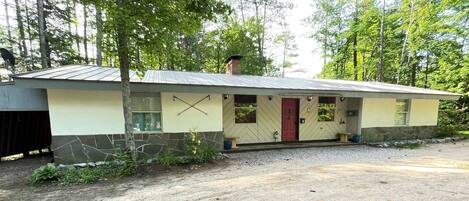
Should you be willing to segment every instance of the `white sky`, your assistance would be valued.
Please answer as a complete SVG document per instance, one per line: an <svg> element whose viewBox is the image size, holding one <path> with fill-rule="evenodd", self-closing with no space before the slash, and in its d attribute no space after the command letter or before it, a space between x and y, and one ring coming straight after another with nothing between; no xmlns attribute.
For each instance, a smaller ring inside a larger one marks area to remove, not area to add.
<svg viewBox="0 0 469 201"><path fill-rule="evenodd" d="M290 59L291 62L295 63L292 69L286 69L286 77L297 77L312 78L316 75L321 72L323 62L321 57L321 53L317 42L313 39L308 37L312 32L311 26L304 23L304 19L310 16L314 12L314 8L311 5L313 1L311 0L284 0L294 4L294 8L287 13L286 20L290 27L290 31L294 34L295 38L295 42L297 46L298 50L296 52L298 55L298 57Z"/></svg>
<svg viewBox="0 0 469 201"><path fill-rule="evenodd" d="M290 62L295 63L291 69L286 69L286 77L293 77L314 78L317 74L321 72L323 62L322 61L320 49L317 42L313 39L308 37L310 36L312 31L311 26L304 23L304 19L311 15L314 11L314 9L311 5L314 0L280 0L292 3L294 6L292 10L287 10L286 17L286 21L289 25L290 31L294 34L295 38L294 42L297 46L297 50L294 52L299 56L289 59ZM282 61L282 48L271 46L266 51L272 55L275 63L279 65ZM7 0L9 7L10 24L12 27L16 27L16 16L13 0ZM3 0L0 7L0 18L1 26L6 26L5 13L4 14ZM92 44L88 44L89 52L89 57L94 57L95 52ZM271 29L273 34L279 33L281 31L279 25ZM79 21L79 32L82 36L82 25ZM77 8L79 18L81 18L81 7ZM88 29L90 35L95 30ZM83 46L80 54L84 55Z"/></svg>

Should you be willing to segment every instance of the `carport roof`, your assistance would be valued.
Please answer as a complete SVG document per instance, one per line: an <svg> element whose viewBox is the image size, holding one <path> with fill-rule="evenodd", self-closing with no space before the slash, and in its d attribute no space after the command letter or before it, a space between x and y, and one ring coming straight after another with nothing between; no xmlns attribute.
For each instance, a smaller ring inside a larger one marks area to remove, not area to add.
<svg viewBox="0 0 469 201"><path fill-rule="evenodd" d="M370 93L374 93L418 95L423 98L427 96L438 99L456 99L461 95L449 92L377 82L316 79L287 78L244 75L232 75L196 72L166 71L154 70L147 70L144 76L141 79L134 70L130 72L131 84L157 84L165 86L197 86L234 88L238 88L262 90L280 90L287 94L314 92L335 93L339 94L345 92ZM118 68L91 66L93 65L70 65L61 67L49 69L41 71L31 72L16 75L14 80L18 83L29 80L34 80L36 84L39 81L58 81L91 82L96 84L111 83L120 83L120 74ZM61 88L58 86L39 85L43 88ZM38 86L28 86L31 87L40 87ZM48 84L55 84L51 82Z"/></svg>

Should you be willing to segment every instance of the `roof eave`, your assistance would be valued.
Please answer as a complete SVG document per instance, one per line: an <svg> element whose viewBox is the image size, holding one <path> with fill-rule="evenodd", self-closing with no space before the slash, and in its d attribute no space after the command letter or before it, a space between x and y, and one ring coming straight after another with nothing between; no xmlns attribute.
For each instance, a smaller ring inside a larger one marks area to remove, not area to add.
<svg viewBox="0 0 469 201"><path fill-rule="evenodd" d="M428 99L451 100L456 100L462 95L456 94L429 94L407 93L381 92L346 91L340 90L317 90L273 89L265 88L243 87L221 86L193 85L171 84L141 83L131 83L131 90L134 92L169 92L192 93L209 93L232 94L272 95L293 96L331 96L354 97L383 98L390 98L407 99L411 98L416 99ZM120 82L112 81L96 81L74 80L56 80L44 79L24 78L16 77L15 83L18 87L31 88L62 89L109 90L120 90L121 86Z"/></svg>

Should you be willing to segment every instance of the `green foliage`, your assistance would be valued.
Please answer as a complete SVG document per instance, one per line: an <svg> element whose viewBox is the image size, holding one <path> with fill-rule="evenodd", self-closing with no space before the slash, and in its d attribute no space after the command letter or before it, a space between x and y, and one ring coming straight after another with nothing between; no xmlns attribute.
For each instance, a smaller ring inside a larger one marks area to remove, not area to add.
<svg viewBox="0 0 469 201"><path fill-rule="evenodd" d="M211 146L203 147L199 154L202 160L202 162L209 162L216 159L218 152L215 148Z"/></svg>
<svg viewBox="0 0 469 201"><path fill-rule="evenodd" d="M199 154L200 149L202 142L202 136L196 131L192 129L191 129L187 135L186 133L186 155L190 156L194 156Z"/></svg>
<svg viewBox="0 0 469 201"><path fill-rule="evenodd" d="M101 178L107 176L111 176L103 174L103 173L108 171L103 171L108 167L95 167L77 168L72 167L65 169L62 174L63 174L60 179L60 182L65 185L78 184L88 184L93 183L97 181Z"/></svg>
<svg viewBox="0 0 469 201"><path fill-rule="evenodd" d="M358 80L369 81L377 80L377 67L379 66L380 28L381 19L384 18L383 55L384 82L450 91L466 95L457 101L450 102L445 100L441 105L440 125L469 125L469 103L469 43L465 42L469 36L469 11L465 2L460 0L438 1L417 0L387 1L383 12L383 1L373 0L369 1L319 0L313 4L317 9L308 20L314 31L312 37L318 41L322 46L325 67L319 77L338 79L354 79L354 49L357 53L356 66ZM357 45L353 42L356 35Z"/></svg>
<svg viewBox="0 0 469 201"><path fill-rule="evenodd" d="M168 153L161 154L157 159L158 164L159 164L163 166L168 167L176 165L180 162L175 154L174 154L170 152L166 152Z"/></svg>
<svg viewBox="0 0 469 201"><path fill-rule="evenodd" d="M137 162L132 159L132 154L128 151L120 151L119 153L118 151L115 161L116 164L117 162L117 175L121 177L126 176L130 176L136 174L137 170L137 166L138 166Z"/></svg>
<svg viewBox="0 0 469 201"><path fill-rule="evenodd" d="M41 184L41 183L57 181L60 177L60 172L56 167L47 165L46 166L42 166L34 171L30 178L30 182L33 184Z"/></svg>

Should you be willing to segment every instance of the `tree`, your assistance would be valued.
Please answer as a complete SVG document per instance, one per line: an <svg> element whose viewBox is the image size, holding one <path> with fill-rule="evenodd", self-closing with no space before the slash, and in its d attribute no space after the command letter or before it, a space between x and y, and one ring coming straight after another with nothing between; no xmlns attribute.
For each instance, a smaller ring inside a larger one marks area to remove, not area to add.
<svg viewBox="0 0 469 201"><path fill-rule="evenodd" d="M102 64L102 43L103 33L102 28L103 24L102 19L102 14L101 7L99 4L95 4L96 14L96 64L99 66L103 65Z"/></svg>
<svg viewBox="0 0 469 201"><path fill-rule="evenodd" d="M385 7L386 3L385 0L383 0L382 11L382 15L380 25L380 36L379 55L379 62L377 72L377 81L382 82L383 80L383 57L384 39L384 25L385 11Z"/></svg>
<svg viewBox="0 0 469 201"><path fill-rule="evenodd" d="M37 0L37 4L38 22L38 30L40 41L40 46L41 62L41 66L44 70L45 69L49 67L47 53L47 47L46 40L45 25L44 8L44 4L43 0Z"/></svg>
<svg viewBox="0 0 469 201"><path fill-rule="evenodd" d="M20 44L19 42L20 55L23 59L27 57L28 56L28 52L26 44L25 33L24 29L22 16L21 12L21 8L19 4L19 0L15 0L16 13L18 29Z"/></svg>
<svg viewBox="0 0 469 201"><path fill-rule="evenodd" d="M87 64L89 63L88 52L88 44L87 27L88 23L87 22L87 7L86 3L83 3L83 23L84 21L83 28L83 43L85 55L85 63Z"/></svg>

